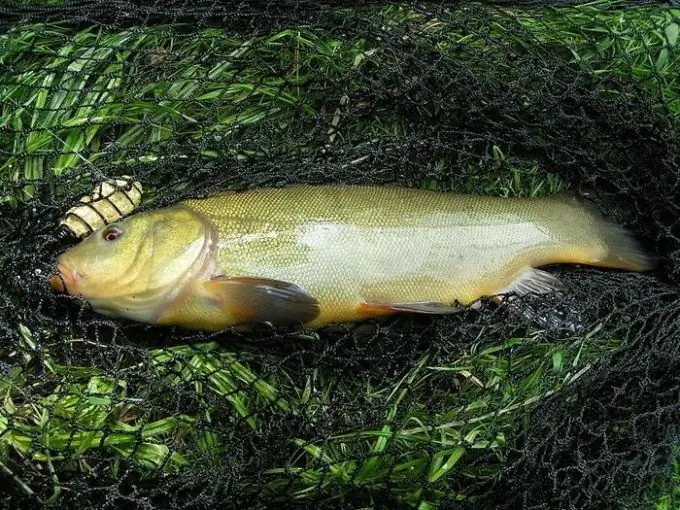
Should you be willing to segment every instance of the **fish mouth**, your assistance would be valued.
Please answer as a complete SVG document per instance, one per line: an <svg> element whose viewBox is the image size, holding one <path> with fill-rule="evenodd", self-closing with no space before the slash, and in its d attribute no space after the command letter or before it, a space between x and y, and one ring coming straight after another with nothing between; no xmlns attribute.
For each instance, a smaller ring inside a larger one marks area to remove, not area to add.
<svg viewBox="0 0 680 510"><path fill-rule="evenodd" d="M64 265L60 263L57 266L57 272L50 277L48 281L49 285L56 291L60 293L70 294L79 279L78 273L73 269L69 269Z"/></svg>

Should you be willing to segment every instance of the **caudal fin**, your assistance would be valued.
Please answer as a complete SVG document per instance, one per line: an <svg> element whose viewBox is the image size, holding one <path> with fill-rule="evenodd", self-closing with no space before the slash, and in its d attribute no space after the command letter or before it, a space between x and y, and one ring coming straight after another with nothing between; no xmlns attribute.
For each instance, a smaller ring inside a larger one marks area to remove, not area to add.
<svg viewBox="0 0 680 510"><path fill-rule="evenodd" d="M588 254L581 252L573 258L575 262L582 257L587 260L586 264L596 266L635 271L648 271L654 269L658 263L658 257L645 249L629 230L607 218L595 207L593 203L568 193L556 195L550 198L556 202L567 206L567 209L555 208L556 214L561 215L558 221L563 222L565 218L569 218L570 228L575 229L574 234L578 240L577 244L583 243L595 248L595 252L587 249ZM590 244L596 239L596 245ZM585 211L585 217L581 214Z"/></svg>
<svg viewBox="0 0 680 510"><path fill-rule="evenodd" d="M655 268L658 262L658 257L645 250L637 239L625 228L606 219L599 215L594 215L596 227L600 235L600 239L604 242L606 249L604 256L599 260L595 262L591 265L637 271L648 271Z"/></svg>

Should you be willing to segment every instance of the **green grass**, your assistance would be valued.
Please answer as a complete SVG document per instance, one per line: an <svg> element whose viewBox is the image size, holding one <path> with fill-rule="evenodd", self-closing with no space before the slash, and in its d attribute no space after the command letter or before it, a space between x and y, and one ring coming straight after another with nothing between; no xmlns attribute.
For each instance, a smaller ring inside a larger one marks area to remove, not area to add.
<svg viewBox="0 0 680 510"><path fill-rule="evenodd" d="M314 495L320 486L338 498L349 488L363 487L372 488L398 484L395 490L403 500L415 505L434 504L444 496L451 497L452 488L447 486L446 477L454 473L482 479L493 476L493 462L482 468L473 468L467 463L479 455L492 453L500 464L507 453L506 440L517 432L516 426L510 418L527 412L541 399L582 376L589 368L588 362L607 350L615 348L615 344L588 342L582 338L565 345L541 342L530 338L512 338L498 345L482 348L474 344L466 357L440 364L426 356L395 385L384 388L363 387L363 397L370 399L378 409L386 406L385 425L376 429L356 429L337 436L320 438L313 443L291 438L307 455L306 467L282 467L269 470L270 475L295 473L299 476L292 485L287 477L275 479L267 485L276 495L283 487L297 500ZM457 390L436 395L450 411L439 414L426 409L422 400L431 390L433 380L444 385L452 379ZM458 493L458 499L464 499L469 495Z"/></svg>
<svg viewBox="0 0 680 510"><path fill-rule="evenodd" d="M40 342L50 391L42 394L29 387L25 373L17 369L0 381L0 468L30 495L38 491L9 468L18 457L53 476L52 502L64 492L59 474L91 471L85 456L95 450L110 458L110 472L116 474L120 458L134 459L145 477L165 476L209 459L218 464L229 447L221 442L225 426L260 431L267 427L262 411L302 415L309 423L321 423L326 408L340 395L356 395L368 407L385 410L383 426L363 429L360 417L348 413L335 428L343 433L310 441L291 436L290 445L296 453L290 465L272 465L262 481L273 498L284 492L300 502L321 495L333 499L356 487L372 490L390 486L402 500L422 509L433 507L451 490L462 500L472 495L456 492L448 480L461 475L483 479L495 476L521 423L513 418L525 415L543 399L586 374L592 362L619 346L595 327L587 334L549 343L535 330L520 338L498 338L494 345L474 344L458 358L428 352L392 385L383 386L324 373L300 374L283 356L228 348L212 342L150 350L147 363L159 382L149 388L131 388L124 366L114 378L90 366L65 365L52 357L56 341L22 327L20 352L2 352L2 359L23 356L24 365L36 361ZM307 29L290 29L245 40L232 37L222 30L203 29L200 38L183 36L186 27L156 27L112 32L97 28L75 32L60 26L27 26L0 36L0 63L14 70L0 88L0 149L10 154L0 160L0 191L12 190L6 201L32 198L35 188L24 183L18 193L12 187L23 180L53 179L56 193L61 192L59 177L79 168L92 169L101 164L119 166L121 175L129 163L157 163L167 157L166 143L175 136L192 142L210 135L214 142L201 150L204 158L238 157L244 160L273 157L254 146L232 144L241 128L275 120L284 133L293 112L312 121L329 100L321 89L326 80L348 79L365 66L386 57L382 48L361 40L341 40ZM527 40L563 54L569 63L600 75L637 77L659 104L679 113L676 46L678 31L671 17L679 11L644 9L605 13L594 3L563 15L547 8L526 12L494 11L475 28L527 52ZM498 146L493 148L494 165L483 172L467 168L467 182L429 180L417 184L502 195L540 195L565 190L565 182L531 164L514 166ZM391 6L380 11L381 22L434 45L441 52L502 49L487 46L483 37L461 32L447 23ZM341 128L368 141L372 135L408 132L403 120L379 110L371 121ZM168 415L147 404L166 402L177 388L191 388L201 403L201 415ZM671 482L657 503L658 510L678 503L678 484ZM471 463L482 454L492 459L482 470ZM337 127L339 117L332 111L326 114L328 123ZM434 397L444 410L433 412L427 403ZM213 61L200 59L207 51L224 57ZM268 375L267 364L281 367L278 376ZM218 421L226 408L234 419L228 423ZM526 37L518 38L512 27L522 27ZM58 342L87 343L87 339L62 339ZM328 134L329 144L344 135ZM434 162L444 172L448 161ZM157 191L143 183L151 198ZM244 491L257 482L245 480ZM276 157L285 158L285 146Z"/></svg>
<svg viewBox="0 0 680 510"><path fill-rule="evenodd" d="M310 134L315 128L314 118L329 99L328 92L320 91L328 81L351 76L372 63L388 57L379 46L362 39L342 40L308 29L290 30L244 39L232 38L223 29L202 29L195 38L187 36L188 26L158 26L114 32L96 28L73 32L61 26L21 26L0 37L0 64L12 66L12 78L0 91L0 142L11 155L0 161L0 180L6 187L10 183L54 178L75 168L95 166L101 161L114 165L167 160L167 142L174 137L188 140L211 139L200 155L207 158L233 157L251 159L274 157L256 146L235 147L229 142L241 128L275 120L284 131L294 113L310 119ZM546 9L526 12L489 11L471 31L397 7L382 8L377 22L434 47L443 53L481 51L500 54L506 49L488 43L484 34L524 51L545 47L562 54L573 65L601 75L636 76L661 103L678 112L678 82L673 70L677 65L677 11L644 9L606 13L595 3L565 13ZM404 120L396 118L386 109L376 112L371 123L352 125L353 134L368 138L383 133L405 133ZM33 186L23 186L19 198L31 198ZM337 112L327 112L327 122L337 128ZM180 153L172 156L175 160L189 157ZM286 157L284 146L276 157ZM336 97L338 108L346 98ZM219 58L200 59L207 53ZM329 142L336 139L338 134L329 134Z"/></svg>
<svg viewBox="0 0 680 510"><path fill-rule="evenodd" d="M110 152L114 139L117 148L108 162L121 165L137 162L155 162L164 157L164 143L174 135L195 141L208 134L221 149L204 149L201 156L216 158L227 156L245 158L268 157L256 148L230 149L226 141L239 128L260 122L264 119L277 120L283 131L293 109L311 118L316 111L309 104L324 102L322 92L309 92L315 84L347 73L358 66L369 53L362 41L348 43L322 36L307 30L284 30L275 34L244 40L228 37L222 29L204 29L195 37L182 37L183 26L165 26L109 32L94 28L73 34L57 26L47 28L31 26L21 28L0 38L0 63L18 68L13 85L0 90L0 126L16 133L11 148L13 155L0 164L0 179L4 182L50 178L86 164L93 165ZM210 50L222 58L206 63L199 57ZM29 46L38 57L31 59L22 58ZM312 78L309 71L319 68L327 70ZM31 186L23 190L30 197ZM54 155L55 145L61 153Z"/></svg>
<svg viewBox="0 0 680 510"><path fill-rule="evenodd" d="M418 13L394 6L383 11L384 23L398 27L408 26L419 35L433 42L437 49L445 53L476 50L500 54L506 52L508 45L531 54L555 52L572 65L596 75L637 79L642 86L648 87L651 96L658 100L657 105L667 107L676 114L680 114L680 85L676 71L679 63L678 38L680 30L680 9L649 7L630 9L616 9L624 1L596 0L568 10L549 6L528 9L506 9L490 10L477 20L471 22L472 32L462 32L447 21L431 18ZM488 35L489 39L479 36Z"/></svg>
<svg viewBox="0 0 680 510"><path fill-rule="evenodd" d="M653 489L649 491L653 495L651 499L656 495L661 494L656 502L654 506L654 510L675 510L680 507L680 451L678 457L673 464L673 469L672 476L667 479L658 480L653 485Z"/></svg>
<svg viewBox="0 0 680 510"><path fill-rule="evenodd" d="M472 48L485 48L489 51L502 51L499 46L512 44L533 54L555 50L569 62L595 74L636 78L655 87L661 86L662 97L678 109L678 78L674 70L680 57L677 49L680 24L680 9L661 9L657 7L646 7L631 9L616 9L623 1L598 0L570 9L564 9L548 6L526 9L504 9L490 10L472 26L475 33L463 33L452 28L452 24L439 19L432 19L421 14L394 6L383 11L386 23L397 26L405 24L415 28L425 37L432 37L437 49L443 52L457 51L455 46L463 43ZM491 41L480 38L476 30L489 35Z"/></svg>

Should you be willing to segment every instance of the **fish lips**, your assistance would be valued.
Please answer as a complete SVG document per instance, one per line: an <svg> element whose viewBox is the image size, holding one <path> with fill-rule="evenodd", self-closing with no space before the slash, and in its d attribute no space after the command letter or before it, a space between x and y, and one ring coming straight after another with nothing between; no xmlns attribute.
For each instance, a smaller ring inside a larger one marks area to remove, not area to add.
<svg viewBox="0 0 680 510"><path fill-rule="evenodd" d="M57 266L57 272L51 276L48 280L49 285L57 292L60 293L71 294L75 286L80 278L78 274L75 270L69 269L60 262Z"/></svg>

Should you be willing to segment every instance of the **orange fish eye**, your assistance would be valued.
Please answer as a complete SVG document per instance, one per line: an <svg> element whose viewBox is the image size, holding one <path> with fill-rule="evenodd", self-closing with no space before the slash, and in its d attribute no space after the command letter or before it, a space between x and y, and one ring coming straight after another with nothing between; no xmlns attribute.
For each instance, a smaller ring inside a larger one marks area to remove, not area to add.
<svg viewBox="0 0 680 510"><path fill-rule="evenodd" d="M102 235L103 239L109 242L114 241L120 237L123 233L121 229L115 226L110 226L103 231Z"/></svg>

